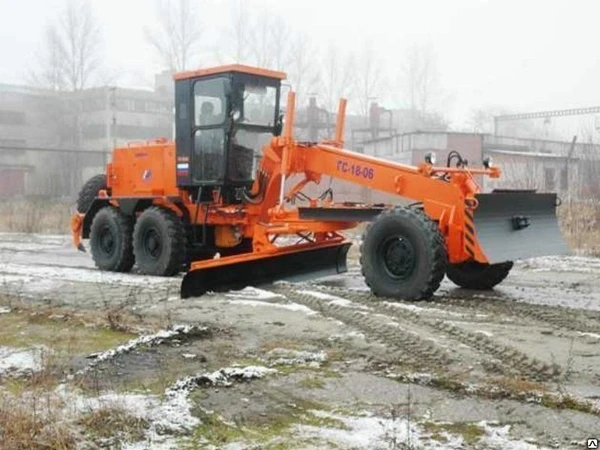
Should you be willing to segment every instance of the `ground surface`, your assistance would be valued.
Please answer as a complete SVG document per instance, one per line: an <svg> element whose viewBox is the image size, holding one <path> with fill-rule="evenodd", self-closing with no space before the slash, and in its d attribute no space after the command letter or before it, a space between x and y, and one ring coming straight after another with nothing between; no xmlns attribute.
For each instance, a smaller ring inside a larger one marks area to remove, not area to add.
<svg viewBox="0 0 600 450"><path fill-rule="evenodd" d="M585 439L600 435L600 260L581 257L545 258L519 263L499 289L484 294L455 288L447 279L432 301L412 303L373 298L365 286L355 261L347 274L302 284L280 284L186 300L178 299L180 278L167 279L129 274L107 274L94 269L90 256L73 251L66 236L0 234L0 288L5 295L0 310L0 381L6 392L22 392L24 381L48 362L39 353L61 360L60 373L52 391L93 401L108 395L124 404L129 414L144 417L142 432L111 441L93 441L100 446L131 448L479 448L486 449L585 448ZM135 330L154 331L177 324L197 325L197 330L159 339L133 342ZM157 427L159 409L185 417L174 426ZM225 382L200 377L230 366L246 372L237 375L227 371L218 372ZM37 321L30 320L35 307L54 312ZM92 323L95 315L111 325L108 331ZM68 318L77 314L87 317L84 326ZM117 345L129 342L128 348L114 351ZM89 359L91 351L105 356ZM195 377L179 385L187 375Z"/></svg>

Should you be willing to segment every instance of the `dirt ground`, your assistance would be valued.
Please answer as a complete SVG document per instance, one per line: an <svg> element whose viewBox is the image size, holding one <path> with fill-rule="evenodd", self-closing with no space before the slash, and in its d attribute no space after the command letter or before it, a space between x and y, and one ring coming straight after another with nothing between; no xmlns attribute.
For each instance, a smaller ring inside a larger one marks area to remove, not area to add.
<svg viewBox="0 0 600 450"><path fill-rule="evenodd" d="M96 271L89 255L75 252L67 237L0 233L0 384L8 395L16 395L15 380L25 380L39 369L34 350L43 345L47 354L62 355L61 375L51 389L94 400L110 394L146 420L141 434L105 441L84 437L105 448L228 448L535 449L539 448L584 449L588 438L600 437L600 259L582 257L540 258L517 263L507 280L494 291L482 293L455 288L447 279L431 302L404 302L373 298L363 282L356 259L351 260L349 273L301 284L284 283L184 300L178 298L180 280ZM63 332L68 326L74 343L66 352L63 341L49 338ZM51 311L32 328L30 315L37 310ZM85 332L69 321L71 316L86 317ZM156 424L173 415L186 418L160 427ZM172 327L177 324L195 326L194 332ZM93 318L108 325L111 332L99 329ZM151 334L164 329L173 330L156 338Z"/></svg>

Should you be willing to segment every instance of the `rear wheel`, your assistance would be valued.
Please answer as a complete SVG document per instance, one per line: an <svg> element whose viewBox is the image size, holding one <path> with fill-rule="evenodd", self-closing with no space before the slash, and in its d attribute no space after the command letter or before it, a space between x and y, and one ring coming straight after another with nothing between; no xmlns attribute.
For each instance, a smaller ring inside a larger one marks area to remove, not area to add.
<svg viewBox="0 0 600 450"><path fill-rule="evenodd" d="M411 299L429 299L438 288L444 276L447 263L447 256L445 242L439 231L437 224L427 217L421 210L397 207L379 215L369 227L363 237L360 260L365 281L375 295Z"/></svg>
<svg viewBox="0 0 600 450"><path fill-rule="evenodd" d="M77 212L83 214L87 212L95 199L97 197L100 190L107 189L106 175L100 174L89 179L83 186L78 194L77 203Z"/></svg>
<svg viewBox="0 0 600 450"><path fill-rule="evenodd" d="M149 207L138 217L133 234L134 252L138 268L145 274L163 276L169 276L177 274L183 267L186 260L186 248L185 229L181 220L176 214L169 210L157 207Z"/></svg>
<svg viewBox="0 0 600 450"><path fill-rule="evenodd" d="M93 259L97 267L102 270L118 272L128 272L132 267L134 263L134 259L132 245L132 239L133 221L131 217L125 215L117 209L111 206L100 209L95 215L91 226L90 235L90 245Z"/></svg>
<svg viewBox="0 0 600 450"><path fill-rule="evenodd" d="M457 285L463 288L478 290L489 290L504 280L508 275L513 266L513 261L494 264L484 264L476 262L469 262L457 264L450 264L447 269L447 275L450 280Z"/></svg>

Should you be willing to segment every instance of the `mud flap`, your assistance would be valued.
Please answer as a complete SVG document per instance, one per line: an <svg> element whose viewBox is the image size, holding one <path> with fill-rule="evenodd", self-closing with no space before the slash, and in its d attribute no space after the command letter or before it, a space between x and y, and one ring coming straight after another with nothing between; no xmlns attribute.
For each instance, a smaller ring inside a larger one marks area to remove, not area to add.
<svg viewBox="0 0 600 450"><path fill-rule="evenodd" d="M300 281L347 272L346 257L351 243L343 242L315 247L313 246L306 248L292 247L273 254L250 254L234 256L199 263L189 272L185 275L181 287L181 297L186 298L201 295L209 291L220 292L235 289L240 289L250 285L254 286L279 280Z"/></svg>
<svg viewBox="0 0 600 450"><path fill-rule="evenodd" d="M538 194L527 191L502 191L485 194L476 195L479 205L474 212L475 232L482 250L488 259L489 264L540 256L563 255L570 253L569 249L561 233L556 214L557 194Z"/></svg>

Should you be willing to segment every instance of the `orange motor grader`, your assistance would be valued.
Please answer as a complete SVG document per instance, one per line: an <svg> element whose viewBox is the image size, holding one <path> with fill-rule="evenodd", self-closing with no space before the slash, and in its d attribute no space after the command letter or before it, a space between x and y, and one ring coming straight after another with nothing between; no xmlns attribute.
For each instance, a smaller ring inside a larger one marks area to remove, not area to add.
<svg viewBox="0 0 600 450"><path fill-rule="evenodd" d="M281 86L285 73L239 65L232 65L175 74L175 142L159 139L115 149L105 174L91 178L81 189L72 223L74 245L83 250L82 239L89 238L92 256L99 270L127 272L135 265L142 274L169 276L187 270L180 290L183 297L291 278L346 272L346 254L351 244L340 232L370 221L361 243L360 262L366 283L375 295L411 299L427 299L433 295L445 275L460 287L489 290L508 276L513 259L568 252L556 220L557 195L523 191L498 191L482 194L473 175L499 177L501 172L486 159L482 168L471 168L458 152L451 152L445 166L436 166L432 153L418 167L396 163L343 149L343 136L346 101L340 101L334 138L321 142L299 142L293 136L295 93L288 92L285 118L280 114ZM334 201L332 189L313 199L302 191L310 183L319 184L324 176L342 180L414 201L410 206L370 205Z"/></svg>

